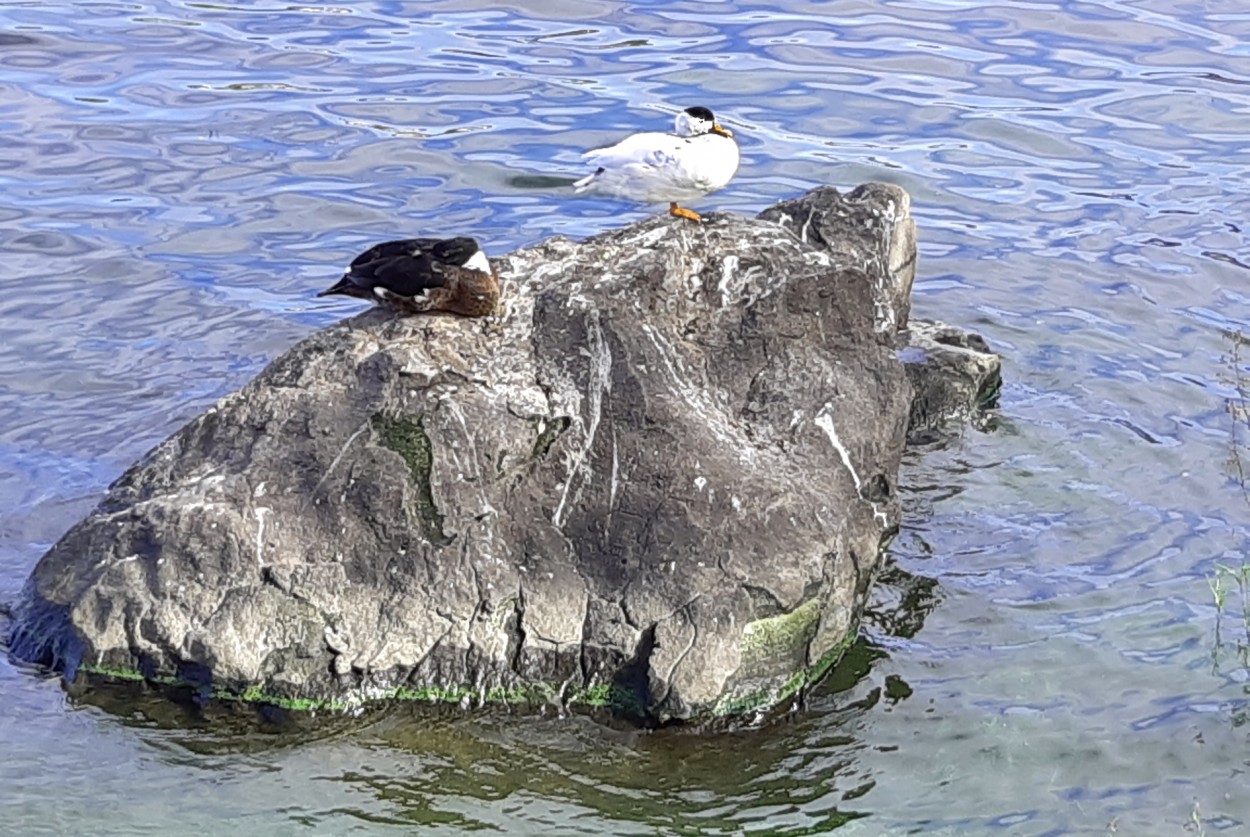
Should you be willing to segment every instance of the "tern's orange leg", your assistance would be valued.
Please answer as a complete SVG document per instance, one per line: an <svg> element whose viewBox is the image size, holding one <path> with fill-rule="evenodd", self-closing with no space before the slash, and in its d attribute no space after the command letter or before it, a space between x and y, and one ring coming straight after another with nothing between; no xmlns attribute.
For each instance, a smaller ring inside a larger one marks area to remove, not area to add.
<svg viewBox="0 0 1250 837"><path fill-rule="evenodd" d="M670 207L669 214L678 217L684 218L698 222L702 220L700 215L696 211L681 207L675 202L671 202Z"/></svg>

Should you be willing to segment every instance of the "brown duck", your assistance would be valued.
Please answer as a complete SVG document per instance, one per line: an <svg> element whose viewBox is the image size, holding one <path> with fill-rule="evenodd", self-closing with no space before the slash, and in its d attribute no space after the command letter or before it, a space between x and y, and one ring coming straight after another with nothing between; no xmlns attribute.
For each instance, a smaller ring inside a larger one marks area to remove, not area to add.
<svg viewBox="0 0 1250 837"><path fill-rule="evenodd" d="M385 242L372 247L354 258L342 279L316 296L345 295L387 305L405 314L447 312L469 317L487 316L495 310L499 297L499 286L495 272L475 239L467 236L447 239L418 238Z"/></svg>

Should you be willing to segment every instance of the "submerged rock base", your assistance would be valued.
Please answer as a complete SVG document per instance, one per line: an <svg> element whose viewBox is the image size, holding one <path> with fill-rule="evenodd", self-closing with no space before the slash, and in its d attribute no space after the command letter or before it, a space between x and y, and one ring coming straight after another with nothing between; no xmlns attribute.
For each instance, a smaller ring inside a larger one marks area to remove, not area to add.
<svg viewBox="0 0 1250 837"><path fill-rule="evenodd" d="M653 722L706 718L772 708L820 677L851 639L883 549L898 527L897 473L915 398L896 344L907 323L916 244L907 194L896 187L870 184L844 196L826 187L749 219L717 213L701 224L661 216L578 243L556 238L498 260L507 309L499 318L396 317L375 309L311 336L150 453L112 486L102 504L41 558L13 615L12 652L59 668L188 684L206 694L300 706L345 706L391 697L604 704Z"/></svg>

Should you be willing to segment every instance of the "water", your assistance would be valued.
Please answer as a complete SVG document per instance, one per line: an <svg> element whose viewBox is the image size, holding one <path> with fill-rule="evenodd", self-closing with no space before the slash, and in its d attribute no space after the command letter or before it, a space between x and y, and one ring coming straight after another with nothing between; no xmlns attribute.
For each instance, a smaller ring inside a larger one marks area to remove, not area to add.
<svg viewBox="0 0 1250 837"><path fill-rule="evenodd" d="M737 134L745 159L735 182L693 208L753 212L817 183L897 182L912 192L923 243L914 313L978 328L1006 358L1002 424L908 465L908 519L867 645L806 713L765 730L710 739L610 731L582 719L397 716L340 719L317 734L239 732L227 717L204 725L161 703L69 698L58 682L0 659L0 832L16 834L162 834L194 821L204 834L732 834L1167 835L1250 830L1247 672L1235 655L1235 619L1215 644L1216 608L1207 582L1218 566L1246 561L1250 504L1232 476L1233 330L1250 331L1250 148L1250 14L1235 0L985 3L960 0L717 3L560 1L509 4L452 1L324 6L0 2L0 509L0 600L12 599L39 556L131 461L302 336L357 310L358 304L311 299L363 245L388 237L473 231L499 253L556 233L582 237L646 212L627 204L571 198L541 184L579 175L578 152L640 128L663 128L679 106L706 104ZM905 595L912 601L899 623L887 611Z"/></svg>

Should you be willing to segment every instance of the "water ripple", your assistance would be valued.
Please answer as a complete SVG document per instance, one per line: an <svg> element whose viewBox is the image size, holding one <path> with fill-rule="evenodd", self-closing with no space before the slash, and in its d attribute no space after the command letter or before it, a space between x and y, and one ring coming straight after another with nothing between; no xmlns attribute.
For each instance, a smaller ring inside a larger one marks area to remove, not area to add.
<svg viewBox="0 0 1250 837"><path fill-rule="evenodd" d="M1234 777L1245 765L1228 720L1246 715L1237 677L1203 679L1215 616L1207 576L1244 558L1246 497L1230 473L1237 380L1250 372L1231 335L1250 329L1246 116L1250 111L1250 17L1235 0L981 3L964 0L851 0L842 4L439 0L323 6L152 2L0 4L0 245L8 255L0 300L0 546L0 593L13 594L37 556L133 458L307 332L356 308L311 299L354 253L377 238L474 230L496 253L556 233L583 237L651 210L601 199L574 200L557 185L581 172L580 152L640 128L663 129L680 106L707 104L737 133L744 155L739 177L705 205L748 213L818 183L899 182L913 194L923 242L916 312L978 327L1008 359L1002 425L993 435L970 434L907 470L908 527L895 550L900 570L937 579L922 631L852 663L859 681L838 686L793 724L705 749L536 726L516 740L469 725L411 743L404 734L265 760L263 772L142 749L152 736L60 705L49 685L0 668L7 703L31 718L29 729L4 728L26 767L0 776L22 801L15 828L61 816L71 832L100 804L51 813L39 783L100 788L134 804L109 827L122 834L174 821L168 806L136 800L103 773L68 763L42 740L88 737L117 764L158 780L167 798L206 799L205 822L242 812L264 829L329 822L368 831L523 827L545 832L738 833L748 830L1044 834L1180 830L1198 800L1211 828L1250 819ZM911 696L887 699L890 676L907 682ZM214 770L227 790L202 782Z"/></svg>

